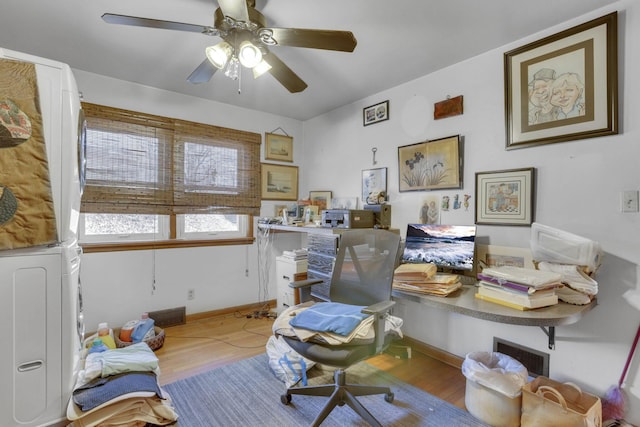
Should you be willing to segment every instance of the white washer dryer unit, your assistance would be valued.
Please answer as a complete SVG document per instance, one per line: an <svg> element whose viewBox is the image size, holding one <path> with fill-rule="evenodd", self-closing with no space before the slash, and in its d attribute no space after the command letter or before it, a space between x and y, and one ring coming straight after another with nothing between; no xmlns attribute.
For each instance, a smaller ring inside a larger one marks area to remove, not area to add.
<svg viewBox="0 0 640 427"><path fill-rule="evenodd" d="M6 58L35 64L40 105L54 207L58 245L35 247L0 251L0 335L6 344L0 348L0 420L0 426L15 426L30 427L50 425L66 419L66 409L78 372L84 332L81 289L79 275L81 250L77 244L77 237L81 192L81 183L84 179L84 126L79 93L72 72L66 64L0 48L0 58Z"/></svg>
<svg viewBox="0 0 640 427"><path fill-rule="evenodd" d="M0 58L6 58L35 64L44 135L47 152L52 194L56 219L58 242L64 242L77 240L81 192L81 185L84 181L84 118L82 114L79 91L70 67L66 64L22 53L0 48Z"/></svg>
<svg viewBox="0 0 640 427"><path fill-rule="evenodd" d="M81 291L79 279L80 249L74 242L71 246L58 246L50 248L22 249L0 252L0 334L6 344L0 350L0 395L4 396L0 401L0 425L31 427L47 425L65 419L66 409L80 366L81 347L83 331L81 305Z"/></svg>

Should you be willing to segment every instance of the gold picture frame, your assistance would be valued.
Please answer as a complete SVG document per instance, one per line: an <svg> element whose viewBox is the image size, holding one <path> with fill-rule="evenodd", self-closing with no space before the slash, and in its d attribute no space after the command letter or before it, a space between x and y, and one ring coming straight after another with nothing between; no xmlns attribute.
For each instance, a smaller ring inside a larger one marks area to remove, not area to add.
<svg viewBox="0 0 640 427"><path fill-rule="evenodd" d="M398 147L399 175L399 192L451 189L462 189L462 145L460 135Z"/></svg>
<svg viewBox="0 0 640 427"><path fill-rule="evenodd" d="M283 135L271 133L265 133L265 150L264 152L265 160L271 160L287 162L293 162L293 138L287 135Z"/></svg>
<svg viewBox="0 0 640 427"><path fill-rule="evenodd" d="M298 167L272 164L268 163L261 163L261 200L289 200L298 201Z"/></svg>
<svg viewBox="0 0 640 427"><path fill-rule="evenodd" d="M480 268L477 270L479 271L486 267L514 266L522 268L535 269L532 256L531 250L527 248L511 247L491 245L484 245L478 244L476 247L476 260Z"/></svg>
<svg viewBox="0 0 640 427"><path fill-rule="evenodd" d="M332 207L332 191L309 191L309 198L311 205L318 207L318 211L321 212L322 210L331 209Z"/></svg>
<svg viewBox="0 0 640 427"><path fill-rule="evenodd" d="M535 168L523 168L498 171L482 172L476 172L476 204L475 223L489 225L511 225L528 226L533 223L534 215L535 189Z"/></svg>
<svg viewBox="0 0 640 427"><path fill-rule="evenodd" d="M505 84L506 150L614 134L618 134L617 33L617 11L513 50L504 54Z"/></svg>

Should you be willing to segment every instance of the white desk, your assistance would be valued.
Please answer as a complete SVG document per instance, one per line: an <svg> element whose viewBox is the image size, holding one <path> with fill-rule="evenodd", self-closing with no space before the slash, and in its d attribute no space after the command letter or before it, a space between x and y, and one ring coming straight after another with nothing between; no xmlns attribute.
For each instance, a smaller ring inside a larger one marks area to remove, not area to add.
<svg viewBox="0 0 640 427"><path fill-rule="evenodd" d="M555 326L569 325L578 322L582 316L594 308L598 304L596 300L587 305L579 306L561 302L554 306L522 311L475 298L476 286L465 285L461 289L446 297L439 297L394 290L391 295L395 299L404 299L420 303L429 306L481 319L500 323L527 326L536 326L541 328L548 337L548 349L555 349ZM271 225L259 224L274 231L312 233L329 235L340 233L348 229L343 229L320 227Z"/></svg>
<svg viewBox="0 0 640 427"><path fill-rule="evenodd" d="M519 310L475 298L477 288L472 285L466 285L447 297L430 296L395 290L391 293L394 299L403 299L481 319L500 323L527 326L539 326L547 335L549 349L555 349L555 326L569 325L579 321L583 315L598 305L596 300L587 305L574 305L561 302L552 306L530 310Z"/></svg>

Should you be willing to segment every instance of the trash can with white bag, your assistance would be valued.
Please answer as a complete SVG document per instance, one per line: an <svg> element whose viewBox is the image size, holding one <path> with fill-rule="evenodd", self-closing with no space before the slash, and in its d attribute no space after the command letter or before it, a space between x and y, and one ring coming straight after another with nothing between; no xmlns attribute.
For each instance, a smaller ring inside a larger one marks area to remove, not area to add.
<svg viewBox="0 0 640 427"><path fill-rule="evenodd" d="M520 427L522 400L522 387L528 382L528 371L524 365L510 356L496 352L483 352L479 351L468 353L462 365L462 372L466 378L465 403L467 411L480 420L494 427Z"/></svg>

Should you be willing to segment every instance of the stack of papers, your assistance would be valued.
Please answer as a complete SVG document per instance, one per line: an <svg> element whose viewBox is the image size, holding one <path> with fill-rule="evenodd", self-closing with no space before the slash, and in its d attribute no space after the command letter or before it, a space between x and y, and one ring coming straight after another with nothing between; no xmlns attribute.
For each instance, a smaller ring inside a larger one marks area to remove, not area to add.
<svg viewBox="0 0 640 427"><path fill-rule="evenodd" d="M554 305L558 303L558 296L555 291L562 287L561 275L556 273L509 266L485 268L482 273L478 273L479 285L476 298L521 310L527 310Z"/></svg>
<svg viewBox="0 0 640 427"><path fill-rule="evenodd" d="M591 303L598 291L598 283L588 275L585 272L581 266L557 264L548 262L539 262L537 266L539 270L556 272L562 275L561 281L565 286L557 291L559 299L570 304L581 305L585 305Z"/></svg>
<svg viewBox="0 0 640 427"><path fill-rule="evenodd" d="M287 250L283 251L282 256L288 258L295 260L300 260L309 258L308 257L308 253L306 248L300 248L302 249L289 250L291 251Z"/></svg>
<svg viewBox="0 0 640 427"><path fill-rule="evenodd" d="M437 273L436 265L429 263L423 264L405 264L401 265L395 270L393 284L393 289L409 292L439 296L447 296L462 286L458 275L453 274Z"/></svg>

